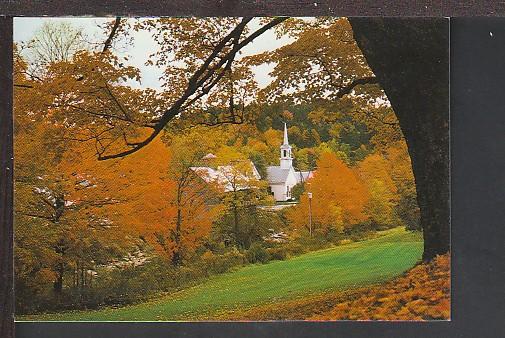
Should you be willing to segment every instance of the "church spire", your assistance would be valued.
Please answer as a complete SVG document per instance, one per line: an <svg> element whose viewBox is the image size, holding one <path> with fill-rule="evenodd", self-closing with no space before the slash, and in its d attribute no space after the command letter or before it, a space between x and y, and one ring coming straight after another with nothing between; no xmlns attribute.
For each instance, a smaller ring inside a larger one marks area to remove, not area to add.
<svg viewBox="0 0 505 338"><path fill-rule="evenodd" d="M283 145L289 145L288 138L287 126L285 122L284 125L284 138Z"/></svg>
<svg viewBox="0 0 505 338"><path fill-rule="evenodd" d="M292 166L292 150L290 145L289 144L288 139L287 126L285 122L284 124L284 139L283 143L280 148L281 154L280 161L280 165L281 169L290 169Z"/></svg>

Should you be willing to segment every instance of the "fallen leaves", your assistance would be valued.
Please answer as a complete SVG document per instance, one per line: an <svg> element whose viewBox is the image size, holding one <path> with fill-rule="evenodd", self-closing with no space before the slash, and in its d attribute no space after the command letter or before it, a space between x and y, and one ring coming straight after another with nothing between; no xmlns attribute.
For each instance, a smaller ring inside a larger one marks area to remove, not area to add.
<svg viewBox="0 0 505 338"><path fill-rule="evenodd" d="M365 288L331 292L300 298L282 303L278 302L221 314L217 320L312 320L317 321L340 320L450 320L450 261L449 254L437 257L429 263L419 264L401 276L387 283Z"/></svg>
<svg viewBox="0 0 505 338"><path fill-rule="evenodd" d="M343 302L335 306L332 310L322 314L307 318L313 320L446 320L450 319L450 262L449 253L435 258L432 262L418 265L402 276L382 286L377 286L354 299Z"/></svg>

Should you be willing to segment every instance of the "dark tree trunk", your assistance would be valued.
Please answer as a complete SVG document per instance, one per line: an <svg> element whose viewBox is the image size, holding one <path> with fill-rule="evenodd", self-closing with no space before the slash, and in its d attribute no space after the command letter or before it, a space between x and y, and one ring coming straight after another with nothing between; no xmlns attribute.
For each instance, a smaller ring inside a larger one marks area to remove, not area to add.
<svg viewBox="0 0 505 338"><path fill-rule="evenodd" d="M239 221L239 212L237 203L238 195L237 197L237 192L238 191L234 190L233 212L233 231L235 238L236 244L238 248L243 248L244 244L241 238L239 228L240 230Z"/></svg>
<svg viewBox="0 0 505 338"><path fill-rule="evenodd" d="M175 249L172 258L172 265L177 266L181 265L182 261L181 253L180 252L181 230L182 216L182 212L180 208L178 208L177 211L176 227L175 232ZM178 202L180 205L180 200Z"/></svg>
<svg viewBox="0 0 505 338"><path fill-rule="evenodd" d="M56 265L55 270L57 277L53 284L53 288L56 293L61 293L63 288L63 281L65 270L66 270L65 255L68 248L65 242L65 238L60 238L55 247L54 246L55 253L60 256L60 262Z"/></svg>
<svg viewBox="0 0 505 338"><path fill-rule="evenodd" d="M233 210L234 222L234 231L236 242L239 247L241 247L241 244L239 232L238 215L238 209L237 205L234 204Z"/></svg>
<svg viewBox="0 0 505 338"><path fill-rule="evenodd" d="M61 294L63 288L63 284L64 268L64 264L62 263L60 263L57 268L57 277L53 284L53 288L54 290L57 294Z"/></svg>
<svg viewBox="0 0 505 338"><path fill-rule="evenodd" d="M354 18L350 20L354 32L354 36L368 63L388 97L396 114L407 143L416 183L417 198L421 214L421 224L424 235L424 247L423 260L430 260L438 254L447 253L450 247L449 202L449 47L449 23L447 19Z"/></svg>

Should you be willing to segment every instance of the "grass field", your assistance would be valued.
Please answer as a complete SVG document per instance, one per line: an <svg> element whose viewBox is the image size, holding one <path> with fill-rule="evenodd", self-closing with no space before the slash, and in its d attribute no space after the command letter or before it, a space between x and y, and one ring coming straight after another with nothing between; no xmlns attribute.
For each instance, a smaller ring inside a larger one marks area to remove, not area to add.
<svg viewBox="0 0 505 338"><path fill-rule="evenodd" d="M388 281L410 268L420 259L423 247L421 235L407 232L401 228L395 228L384 232L383 236L369 240L335 247L310 253L284 261L275 261L267 264L246 266L235 271L212 277L204 283L146 303L119 308L108 308L92 311L80 311L22 317L17 320L103 321L212 320L225 313L248 310L255 306L274 303L306 297L331 291L340 291Z"/></svg>

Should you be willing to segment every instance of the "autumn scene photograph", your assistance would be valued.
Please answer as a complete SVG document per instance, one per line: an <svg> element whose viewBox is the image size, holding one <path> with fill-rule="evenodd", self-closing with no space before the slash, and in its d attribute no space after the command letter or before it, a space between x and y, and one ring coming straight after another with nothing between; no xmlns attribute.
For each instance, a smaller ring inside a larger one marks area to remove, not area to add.
<svg viewBox="0 0 505 338"><path fill-rule="evenodd" d="M17 321L255 321L288 320L330 321L339 320L451 320L449 172L448 23L446 19L403 19L315 17L240 17L90 18L14 18L14 232L15 308Z"/></svg>

